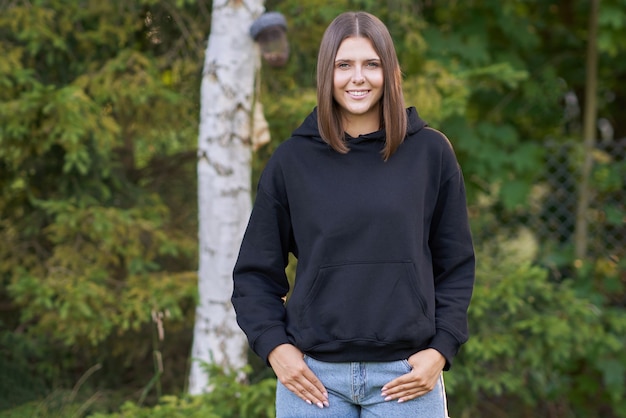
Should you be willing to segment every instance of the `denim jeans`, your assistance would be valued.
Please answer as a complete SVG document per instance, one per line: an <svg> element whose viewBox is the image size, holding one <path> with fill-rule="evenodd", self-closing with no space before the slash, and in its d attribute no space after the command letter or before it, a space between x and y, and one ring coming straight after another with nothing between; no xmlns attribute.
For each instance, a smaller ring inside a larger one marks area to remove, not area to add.
<svg viewBox="0 0 626 418"><path fill-rule="evenodd" d="M330 406L321 409L314 405L309 405L278 382L276 397L276 418L448 418L445 390L442 376L432 391L418 398L400 403L395 400L385 402L381 392L382 385L410 371L411 367L406 360L376 363L368 362L336 363L320 362L305 355L305 362L322 382L328 391Z"/></svg>

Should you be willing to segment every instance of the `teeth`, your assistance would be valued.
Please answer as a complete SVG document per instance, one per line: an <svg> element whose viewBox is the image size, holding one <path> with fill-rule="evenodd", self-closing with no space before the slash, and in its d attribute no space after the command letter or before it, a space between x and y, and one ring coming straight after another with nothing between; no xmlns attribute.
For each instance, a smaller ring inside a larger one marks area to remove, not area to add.
<svg viewBox="0 0 626 418"><path fill-rule="evenodd" d="M367 91L349 91L349 95L350 94L354 96L363 96L367 94Z"/></svg>

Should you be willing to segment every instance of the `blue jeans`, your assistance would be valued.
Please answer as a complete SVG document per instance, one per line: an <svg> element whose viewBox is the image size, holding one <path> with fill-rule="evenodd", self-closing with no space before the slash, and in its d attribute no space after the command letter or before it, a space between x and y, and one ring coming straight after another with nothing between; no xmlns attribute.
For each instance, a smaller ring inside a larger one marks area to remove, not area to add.
<svg viewBox="0 0 626 418"><path fill-rule="evenodd" d="M381 392L382 385L412 370L407 360L375 363L367 362L330 363L322 362L305 356L305 362L325 386L328 392L330 406L321 409L314 405L309 405L278 382L276 396L276 418L448 418L443 378L439 379L435 388L427 394L412 400L400 403L395 400L385 402Z"/></svg>

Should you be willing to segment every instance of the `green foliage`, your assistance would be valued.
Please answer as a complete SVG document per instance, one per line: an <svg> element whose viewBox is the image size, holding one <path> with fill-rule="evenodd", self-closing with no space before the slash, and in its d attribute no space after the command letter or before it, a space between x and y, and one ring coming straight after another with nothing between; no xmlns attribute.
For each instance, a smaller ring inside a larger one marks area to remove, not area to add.
<svg viewBox="0 0 626 418"><path fill-rule="evenodd" d="M0 333L0 393L11 395L0 397L0 411L11 408L26 402L34 398L44 396L46 392L46 386L44 380L40 377L31 373L29 362L33 357L42 357L46 349L31 340L23 338L20 334ZM20 353L20 356L13 356L12 353ZM0 326L5 326L1 322Z"/></svg>
<svg viewBox="0 0 626 418"><path fill-rule="evenodd" d="M280 108L280 119L291 121L291 130L272 129L273 141L281 141L288 137L302 111L299 107L290 107L288 103L299 99L304 87L314 88L315 59L323 27L338 13L348 10L367 10L381 17L392 33L403 69L407 103L416 107L431 126L441 129L449 136L457 151L466 176L469 195L472 202L488 191L494 182L499 184L498 195L507 211L527 206L532 185L537 181L543 156L542 144L546 139L563 140L580 134L580 123L563 117L563 96L568 91L576 93L580 101L585 81L583 71L587 29L588 3L547 2L541 1L426 2L398 1L382 4L358 1L343 1L329 6L326 2L310 1L307 8L300 1L267 1L268 10L278 9L287 16L292 56L285 69L264 69L262 101ZM603 52L600 69L600 97L626 97L618 76L625 73L624 60L618 60L615 52L625 50L623 31L626 30L624 0L602 2L600 40ZM620 119L620 99L603 100L600 114L614 124L617 135L626 135L626 127ZM269 114L270 125L276 120Z"/></svg>
<svg viewBox="0 0 626 418"><path fill-rule="evenodd" d="M617 416L624 416L626 357L623 348L626 343L626 312L600 303L594 303L587 292L579 293L575 281L570 279L559 282L551 281L547 269L531 264L537 249L527 234L520 234L518 240L504 243L501 238L481 247L478 254L477 283L470 310L470 328L472 337L462 350L452 371L445 377L452 400L451 407L461 416L474 416L479 411L491 411L489 416L516 417L544 415L541 411L560 410L571 417L607 416L609 408ZM507 399L506 407L498 403L501 399Z"/></svg>
<svg viewBox="0 0 626 418"><path fill-rule="evenodd" d="M0 242L0 409L8 409L4 416L72 416L108 408L90 397L122 388L119 399L133 399L116 416L272 416L273 380L246 386L232 376L211 372L218 382L213 393L202 397L159 397L160 393L180 393L184 385L195 298L196 241L195 150L201 67L210 18L211 0L144 0L126 1L0 0ZM580 137L580 114L563 115L563 93L574 93L583 107L589 2L490 0L478 2L396 0L382 3L371 0L267 0L265 8L282 12L287 19L291 56L287 67L262 69L261 95L273 142L255 153L253 183L276 145L285 140L315 104L315 68L318 43L328 22L344 10L366 10L377 14L390 28L402 64L407 104L415 106L430 125L445 132L454 144L467 180L474 227L498 236L504 220L518 223L542 168L544 140L562 141ZM492 245L480 241L479 276L471 314L472 337L447 378L455 416L511 416L511 410L527 416L625 416L624 304L625 290L623 248L614 244L600 259L582 261L567 275L573 256L566 250L555 253L544 243L512 241L525 255L505 249L509 236ZM623 109L626 104L626 0L603 0L600 9L599 115L611 122L616 138L626 137ZM622 162L597 154L592 181L598 193L619 197L595 216L608 228L623 228L624 167ZM102 365L97 378L86 381L81 397L69 390L94 363ZM154 339L154 314L166 315L166 339ZM163 355L164 371L154 370L155 354ZM550 265L549 271L534 264L537 260Z"/></svg>
<svg viewBox="0 0 626 418"><path fill-rule="evenodd" d="M121 408L120 413L108 414L96 414L90 416L93 418L179 418L222 418L215 412L215 408L210 404L202 396L196 397L186 397L180 398L173 396L166 396L161 399L159 404L153 407L141 407L130 402L125 403Z"/></svg>
<svg viewBox="0 0 626 418"><path fill-rule="evenodd" d="M245 418L249 417L262 418L271 418L275 417L274 402L276 383L276 378L266 378L254 384L249 384L241 381L241 373L249 374L250 369L246 367L243 371L226 373L217 366L206 366L211 378L211 391L207 394L195 396L163 396L155 407L142 407L130 402L125 403L121 408L120 412L111 414L96 413L88 416L92 418L184 418Z"/></svg>
<svg viewBox="0 0 626 418"><path fill-rule="evenodd" d="M624 13L626 6L626 1L622 0L604 0L599 11L599 22L600 30L598 36L598 45L600 50L605 52L614 57L626 48L626 13Z"/></svg>
<svg viewBox="0 0 626 418"><path fill-rule="evenodd" d="M36 401L23 404L16 408L9 410L0 412L0 418L21 418L25 417L34 418L61 418L78 417L82 416L81 404L68 403L64 398L65 394L58 393L54 393L46 399L42 401Z"/></svg>
<svg viewBox="0 0 626 418"><path fill-rule="evenodd" d="M85 369L104 360L105 369L96 387L119 386L121 379L144 386L147 378L123 376L125 371L151 357L151 351L137 348L138 339L150 348L153 312L165 313L172 332L191 320L196 294L196 219L195 152L199 81L206 27L200 16L208 17L208 2L178 2L177 7L166 1L84 1L41 0L0 2L0 50L5 56L0 64L0 240L0 306L0 319L6 327L0 333L3 343L12 332L18 344L0 347L10 362L23 356L20 346L41 347L27 351L29 364L16 363L22 372L40 377L48 388L71 385ZM9 383L9 390L0 395L10 405L25 398L18 384ZM178 372L177 385L182 387L185 367ZM17 383L13 374L4 373L1 377Z"/></svg>

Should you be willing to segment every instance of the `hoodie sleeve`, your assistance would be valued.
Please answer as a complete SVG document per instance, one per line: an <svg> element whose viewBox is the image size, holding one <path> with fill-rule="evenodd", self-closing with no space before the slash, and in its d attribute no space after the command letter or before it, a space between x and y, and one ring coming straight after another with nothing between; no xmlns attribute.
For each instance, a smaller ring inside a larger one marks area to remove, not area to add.
<svg viewBox="0 0 626 418"><path fill-rule="evenodd" d="M238 324L247 336L250 348L266 362L269 354L278 345L289 342L285 330L285 309L283 299L290 288L285 272L285 268L288 262L288 254L293 240L289 213L286 203L275 197L274 191L281 186L281 175L279 170L266 169L261 178L253 208L233 272L234 288L231 300L236 312Z"/></svg>
<svg viewBox="0 0 626 418"><path fill-rule="evenodd" d="M475 258L468 217L464 180L451 146L445 148L442 162L444 175L439 191L431 226L429 243L432 256L435 290L435 309L436 333L429 346L439 351L446 359L445 371L450 368L454 357L462 344L469 338L467 312L472 295L475 276Z"/></svg>

